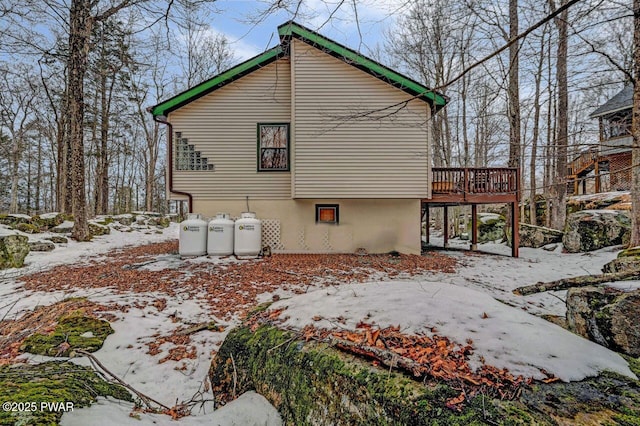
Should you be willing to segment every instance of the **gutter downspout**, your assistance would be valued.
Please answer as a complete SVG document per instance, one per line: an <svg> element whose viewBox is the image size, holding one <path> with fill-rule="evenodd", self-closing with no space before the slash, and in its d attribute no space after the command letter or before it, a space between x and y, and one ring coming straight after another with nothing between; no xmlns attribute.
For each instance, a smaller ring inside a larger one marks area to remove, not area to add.
<svg viewBox="0 0 640 426"><path fill-rule="evenodd" d="M166 116L155 116L154 114L153 119L158 123L164 124L168 126L168 174L169 192L174 194L183 195L188 197L188 213L193 213L192 208L192 194L182 191L174 190L173 187L173 127L171 123L167 121Z"/></svg>

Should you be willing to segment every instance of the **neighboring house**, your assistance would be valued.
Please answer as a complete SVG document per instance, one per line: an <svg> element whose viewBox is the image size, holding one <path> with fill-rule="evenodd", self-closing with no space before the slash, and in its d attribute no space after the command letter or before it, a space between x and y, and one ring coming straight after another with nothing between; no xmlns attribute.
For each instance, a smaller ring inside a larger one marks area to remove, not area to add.
<svg viewBox="0 0 640 426"><path fill-rule="evenodd" d="M629 190L631 186L631 148L632 144L631 123L633 100L633 85L627 85L618 93L590 114L590 118L597 118L599 122L599 145L578 155L569 165L569 180L573 182L573 192L578 195L582 183L582 193L587 193L587 182L593 178L595 192L625 190Z"/></svg>
<svg viewBox="0 0 640 426"><path fill-rule="evenodd" d="M294 22L288 22L278 27L280 45L151 108L155 120L169 124L169 160L168 197L173 200L189 200L189 210L211 217L217 212L227 212L236 218L244 211L254 211L263 222L263 242L275 251L292 252L353 252L360 248L372 253L394 251L420 254L421 204L431 197L431 141L430 117L446 105L446 97L364 56Z"/></svg>

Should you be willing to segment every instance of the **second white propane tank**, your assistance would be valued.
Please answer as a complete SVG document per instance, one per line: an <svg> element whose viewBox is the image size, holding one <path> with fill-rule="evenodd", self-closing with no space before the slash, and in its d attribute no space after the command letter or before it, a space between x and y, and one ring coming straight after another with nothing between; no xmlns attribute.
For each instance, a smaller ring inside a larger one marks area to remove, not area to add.
<svg viewBox="0 0 640 426"><path fill-rule="evenodd" d="M224 256L234 254L234 221L230 219L230 215L227 213L217 213L215 218L209 222L208 229L207 253L210 255L219 256Z"/></svg>
<svg viewBox="0 0 640 426"><path fill-rule="evenodd" d="M235 221L234 242L234 253L238 256L258 256L261 250L261 221L257 219L255 213L249 212L241 213L241 218Z"/></svg>
<svg viewBox="0 0 640 426"><path fill-rule="evenodd" d="M203 220L200 214L189 214L186 220L180 223L179 238L179 254L182 256L199 256L207 254L207 222Z"/></svg>

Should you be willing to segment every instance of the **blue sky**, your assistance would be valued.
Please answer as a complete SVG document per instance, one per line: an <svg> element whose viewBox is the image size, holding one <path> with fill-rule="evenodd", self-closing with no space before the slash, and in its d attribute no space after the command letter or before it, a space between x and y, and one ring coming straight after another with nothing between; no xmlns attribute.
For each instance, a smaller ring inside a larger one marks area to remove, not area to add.
<svg viewBox="0 0 640 426"><path fill-rule="evenodd" d="M345 1L339 11L328 21L330 14L340 2L336 0L305 0L304 5L296 19L296 21L330 38L366 55L370 55L377 45L382 45L384 41L384 32L392 26L399 10L406 2L402 0L358 0L355 12L351 1ZM293 14L283 9L268 16L261 23L253 24L248 22L250 18L255 18L267 7L270 0L259 1L237 0L219 0L215 5L220 10L211 21L212 31L225 34L232 43L235 55L241 60L245 60L278 43L277 26L290 19ZM356 11L358 17L359 29L356 23Z"/></svg>

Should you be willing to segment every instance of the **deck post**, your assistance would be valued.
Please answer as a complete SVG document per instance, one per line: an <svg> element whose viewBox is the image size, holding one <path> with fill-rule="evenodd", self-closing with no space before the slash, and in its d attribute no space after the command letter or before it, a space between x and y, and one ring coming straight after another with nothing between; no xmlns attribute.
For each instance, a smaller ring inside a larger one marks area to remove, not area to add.
<svg viewBox="0 0 640 426"><path fill-rule="evenodd" d="M478 237L477 216L477 206L476 204L472 204L471 208L472 216L471 221L472 219L471 234L471 245L470 249L473 251L477 250Z"/></svg>
<svg viewBox="0 0 640 426"><path fill-rule="evenodd" d="M448 206L444 205L444 215L443 222L444 220L443 229L444 246L446 249L449 245L449 241L448 243L449 238L448 217Z"/></svg>
<svg viewBox="0 0 640 426"><path fill-rule="evenodd" d="M582 181L582 185L583 189L582 188L583 194L583 195L587 193L586 186L586 179L585 177Z"/></svg>
<svg viewBox="0 0 640 426"><path fill-rule="evenodd" d="M597 158L594 166L595 182L595 193L600 193L601 187L601 181L599 169L599 163Z"/></svg>
<svg viewBox="0 0 640 426"><path fill-rule="evenodd" d="M511 217L512 225L512 257L519 257L519 216L518 218L519 212L518 203L517 201L512 203L512 213Z"/></svg>
<svg viewBox="0 0 640 426"><path fill-rule="evenodd" d="M430 218L429 205L425 203L425 219L426 223L425 228L426 240L426 244L429 244L430 236Z"/></svg>

